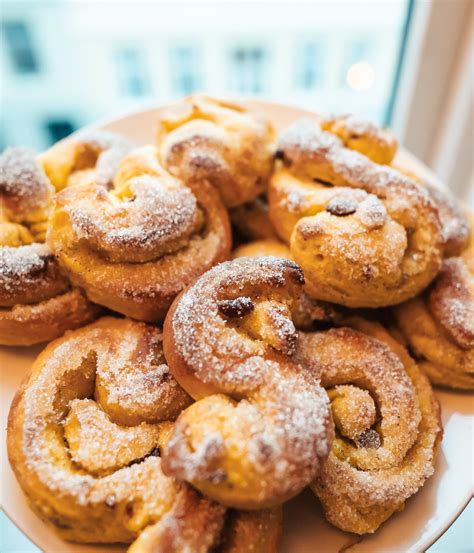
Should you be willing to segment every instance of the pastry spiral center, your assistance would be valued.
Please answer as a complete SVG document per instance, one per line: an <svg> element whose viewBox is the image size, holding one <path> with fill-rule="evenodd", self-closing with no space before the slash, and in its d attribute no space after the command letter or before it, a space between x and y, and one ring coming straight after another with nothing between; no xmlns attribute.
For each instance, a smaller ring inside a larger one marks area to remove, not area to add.
<svg viewBox="0 0 474 553"><path fill-rule="evenodd" d="M200 231L204 222L204 216L192 191L175 178L165 175L157 176L143 175L131 179L118 189L110 192L97 185L85 186L77 201L69 209L73 225L79 237L112 262L142 262L151 261L170 253L175 252L184 247L191 237Z"/></svg>
<svg viewBox="0 0 474 553"><path fill-rule="evenodd" d="M97 475L104 475L126 466L149 455L158 448L160 440L161 424L150 424L143 422L136 426L126 427L118 425L111 421L106 413L93 399L76 399L71 402L70 411L64 423L64 435L69 447L72 460L88 472Z"/></svg>
<svg viewBox="0 0 474 553"><path fill-rule="evenodd" d="M348 438L363 447L380 447L380 438L376 430L370 428L376 423L377 410L373 399L368 391L351 385L342 385L328 391L328 393L331 403L333 417L336 427L342 436Z"/></svg>

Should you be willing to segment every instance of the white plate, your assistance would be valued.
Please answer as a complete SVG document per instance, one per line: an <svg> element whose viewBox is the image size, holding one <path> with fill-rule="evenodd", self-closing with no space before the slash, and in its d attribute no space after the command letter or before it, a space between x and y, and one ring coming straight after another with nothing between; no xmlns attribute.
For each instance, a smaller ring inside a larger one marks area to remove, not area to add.
<svg viewBox="0 0 474 553"><path fill-rule="evenodd" d="M361 540L354 535L341 532L329 525L325 520L316 498L309 490L285 505L283 542L281 549L282 553L313 553L317 550L326 553L336 553L349 546L351 552L422 552L430 545L451 525L467 503L473 492L472 457L472 443L474 415L472 395L446 392L436 392L441 402L445 433L437 463L435 474L418 494L407 502L405 510L391 517L373 536L365 537ZM6 512L25 534L41 549L50 553L108 553L125 551L125 547L86 546L66 543L56 537L51 528L39 520L31 511L14 477L6 457L5 432L8 409L14 393L41 347L21 348L0 347L2 439L1 463L2 483L2 505ZM155 107L93 126L124 134L140 144L153 142L153 130L158 109ZM250 101L247 103L266 113L274 122L277 127L283 127L298 117L315 115L297 108L265 102ZM423 165L407 152L399 152L398 161L435 181L434 175Z"/></svg>

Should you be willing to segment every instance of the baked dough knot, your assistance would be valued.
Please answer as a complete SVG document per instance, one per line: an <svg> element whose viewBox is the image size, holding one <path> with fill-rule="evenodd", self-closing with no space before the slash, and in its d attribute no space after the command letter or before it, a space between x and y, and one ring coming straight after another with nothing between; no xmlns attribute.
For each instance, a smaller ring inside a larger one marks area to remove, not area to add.
<svg viewBox="0 0 474 553"><path fill-rule="evenodd" d="M424 294L397 307L395 311L396 320L405 342L419 361L420 365L434 384L446 387L470 390L474 390L474 241L471 237L470 246L459 256L446 259L438 276L432 285Z"/></svg>
<svg viewBox="0 0 474 553"><path fill-rule="evenodd" d="M333 428L327 396L316 377L295 363L291 357L295 349L297 334L292 319L292 309L301 292L304 280L301 269L292 261L273 257L242 257L215 267L202 276L175 301L167 316L164 327L164 351L173 375L196 401L179 416L163 455L165 473L189 482L206 495L226 505L246 509L268 508L279 504L297 494L314 479L329 451L333 435Z"/></svg>
<svg viewBox="0 0 474 553"><path fill-rule="evenodd" d="M65 187L91 181L104 186L107 188L111 187L119 164L122 159L134 146L132 142L120 135L102 130L87 130L78 133L59 142L38 156L38 161L56 190L61 190Z"/></svg>
<svg viewBox="0 0 474 553"><path fill-rule="evenodd" d="M323 119L321 123L321 128L339 137L346 147L361 153L376 163L381 164L390 164L392 161L397 151L397 140L391 130L377 126L373 123L357 117L352 114L343 114Z"/></svg>
<svg viewBox="0 0 474 553"><path fill-rule="evenodd" d="M240 550L230 548L232 535L238 544L247 542L234 535L236 528L257 529L250 543L266 545L261 551L275 553L281 525L280 511L263 512L255 516L245 513L227 513L225 508L202 497L188 486L163 474L160 452L170 433L173 418L192 401L170 374L163 355L161 330L143 323L109 317L105 318L50 343L34 363L31 375L18 392L11 407L8 424L8 451L11 465L33 509L66 540L91 543L128 543L139 537L130 549L135 553L229 552Z"/></svg>
<svg viewBox="0 0 474 553"><path fill-rule="evenodd" d="M230 228L227 214L215 190L206 182L192 189L162 168L158 161L157 150L151 145L134 150L121 161L114 180L114 187L109 190L95 182L84 183L66 188L57 195L55 208L51 220L50 244L61 265L74 283L84 288L88 297L97 303L134 318L147 321L162 320L174 297L193 280L216 263L227 258L230 252Z"/></svg>
<svg viewBox="0 0 474 553"><path fill-rule="evenodd" d="M320 473L311 486L321 502L328 520L340 529L359 534L372 533L395 512L403 509L406 500L417 492L434 472L434 465L442 433L439 405L425 376L403 347L378 323L353 317L346 319L346 326L325 331L300 333L295 359L314 371L329 394L336 431L336 435L331 452Z"/></svg>
<svg viewBox="0 0 474 553"><path fill-rule="evenodd" d="M48 218L52 210L54 189L38 162L34 151L27 148L7 148L0 156L0 343L10 345L27 345L55 338L68 329L75 328L93 320L97 314L97 308L91 305L79 290L71 290L69 282L61 272L53 254L44 242L48 225Z"/></svg>
<svg viewBox="0 0 474 553"><path fill-rule="evenodd" d="M321 129L313 120L299 120L280 135L278 151L281 162L270 182L269 191L270 217L279 236L290 245L293 259L304 269L308 292L312 297L352 307L377 307L397 304L416 295L430 283L439 271L443 254L443 239L437 210L426 191L420 186L392 168L377 164L364 155L346 147L339 137Z"/></svg>
<svg viewBox="0 0 474 553"><path fill-rule="evenodd" d="M226 207L234 207L253 200L266 189L273 166L273 158L275 143L275 132L270 122L262 116L238 104L215 99L207 96L192 96L170 109L160 114L157 129L157 142L161 163L174 175L186 181L207 181L217 188Z"/></svg>
<svg viewBox="0 0 474 553"><path fill-rule="evenodd" d="M443 187L416 173L412 169L400 164L394 157L397 151L397 142L395 137L389 129L385 129L351 114L346 114L324 119L321 123L321 128L334 134L340 138L346 147L360 152L378 164L390 165L410 178L423 186L437 209L441 225L444 250L444 257L458 256L466 247L469 241L469 222L465 214L447 187Z"/></svg>

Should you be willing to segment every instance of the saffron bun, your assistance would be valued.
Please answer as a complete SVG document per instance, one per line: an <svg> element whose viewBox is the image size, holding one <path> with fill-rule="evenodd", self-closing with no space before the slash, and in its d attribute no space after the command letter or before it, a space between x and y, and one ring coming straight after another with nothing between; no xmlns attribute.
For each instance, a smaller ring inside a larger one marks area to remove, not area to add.
<svg viewBox="0 0 474 553"><path fill-rule="evenodd" d="M422 187L390 167L378 164L359 152L349 149L339 137L322 129L315 121L299 120L282 133L279 139L278 156L281 160L270 182L269 189L269 215L278 234L289 245L293 259L302 267L305 273L307 293L313 298L341 304L348 307L380 307L398 304L416 295L429 285L440 269L443 255L443 238L437 209L426 191Z"/></svg>
<svg viewBox="0 0 474 553"><path fill-rule="evenodd" d="M117 170L113 188L109 190L93 181L68 187L57 194L51 221L49 243L61 266L72 282L81 287L92 301L135 319L150 321L162 321L174 297L201 274L215 264L226 259L230 255L231 239L228 216L215 189L206 182L192 189L160 167L156 147L146 146L132 151L121 162Z"/></svg>
<svg viewBox="0 0 474 553"><path fill-rule="evenodd" d="M460 255L468 246L471 239L472 215L458 203L450 191L446 187L442 188L416 173L404 167L397 164L392 164L392 166L420 184L425 188L438 211L439 218L441 224L445 257L451 257Z"/></svg>
<svg viewBox="0 0 474 553"><path fill-rule="evenodd" d="M121 160L133 147L133 143L121 135L101 130L95 131L84 131L62 140L38 156L38 161L54 187L58 191L68 186L92 181L106 187L111 187L118 167Z"/></svg>
<svg viewBox="0 0 474 553"><path fill-rule="evenodd" d="M209 515L209 509L203 511L198 502L206 501L198 493L189 491L177 507L176 513L166 514L159 523L149 526L129 548L128 553L180 553L184 551L208 553L277 553L282 531L282 508L278 507L270 510L250 511L226 510L214 503L214 509L220 513L216 517L212 511ZM221 515L225 510L225 517Z"/></svg>
<svg viewBox="0 0 474 553"><path fill-rule="evenodd" d="M34 363L30 376L17 393L9 414L7 442L10 462L18 480L34 511L64 539L86 543L129 543L136 539L130 550L136 553L180 553L184 551L212 552L220 544L223 552L244 551L247 544L264 544L265 548L253 550L268 553L276 553L281 527L281 512L277 510L257 513L227 513L225 508L204 498L187 485L164 475L161 468L160 451L168 438L176 415L192 401L169 373L163 354L161 329L130 320L106 317L50 343Z"/></svg>
<svg viewBox="0 0 474 553"><path fill-rule="evenodd" d="M344 114L323 119L321 123L321 128L337 136L343 143L347 147L363 154L374 162L380 164L390 164L395 156L397 149L397 141L395 136L391 130L380 127L366 120L359 118L352 114Z"/></svg>
<svg viewBox="0 0 474 553"><path fill-rule="evenodd" d="M98 314L99 308L91 304L80 290L72 288L68 280L61 270L48 246L43 244L48 226L48 218L52 208L54 189L37 161L35 151L24 148L8 148L0 155L0 345L29 345L53 339L70 329L79 327L92 321Z"/></svg>
<svg viewBox="0 0 474 553"><path fill-rule="evenodd" d="M470 235L468 219L462 209L448 189L437 186L413 171L394 161L394 157L397 150L397 142L395 137L389 129L385 129L365 120L358 118L351 114L325 118L321 123L321 128L339 137L345 146L363 154L374 162L380 164L389 165L425 187L432 201L436 206L441 223L445 257L458 256L467 246Z"/></svg>
<svg viewBox="0 0 474 553"><path fill-rule="evenodd" d="M336 428L336 436L329 456L311 487L320 500L328 520L342 530L359 534L372 533L394 513L403 509L406 500L416 494L434 472L435 461L442 435L440 409L427 378L407 352L379 323L349 316L345 326L324 331L300 333L295 359L319 375L331 401L332 413Z"/></svg>
<svg viewBox="0 0 474 553"><path fill-rule="evenodd" d="M50 343L35 361L30 376L17 393L10 410L7 435L9 460L17 478L33 509L40 517L50 523L63 538L74 541L97 543L131 542L149 521L170 509L182 490L180 485L163 475L158 452L170 429L169 420L192 401L170 375L162 353L161 332L142 323L107 316L96 322L66 335Z"/></svg>
<svg viewBox="0 0 474 553"><path fill-rule="evenodd" d="M272 257L244 257L218 265L203 275L175 300L166 318L164 328L164 351L171 371L177 380L196 402L182 412L178 418L163 453L163 468L165 473L190 483L205 495L225 505L242 509L273 508L298 493L316 477L330 449L333 436L333 428L327 396L309 370L304 370L290 358L296 346L297 333L292 320L292 306L302 292L303 278L301 269L290 260Z"/></svg>
<svg viewBox="0 0 474 553"><path fill-rule="evenodd" d="M423 294L397 307L394 311L396 320L404 341L419 361L420 365L433 383L440 386L457 389L474 390L474 242L471 238L470 246L459 256L445 259L440 272L430 288Z"/></svg>
<svg viewBox="0 0 474 553"><path fill-rule="evenodd" d="M238 104L201 95L189 97L182 102L159 115L156 137L160 162L170 173L186 182L209 182L218 190L226 207L235 207L253 200L265 191L273 166L273 157L275 146L275 132L272 125L264 116Z"/></svg>

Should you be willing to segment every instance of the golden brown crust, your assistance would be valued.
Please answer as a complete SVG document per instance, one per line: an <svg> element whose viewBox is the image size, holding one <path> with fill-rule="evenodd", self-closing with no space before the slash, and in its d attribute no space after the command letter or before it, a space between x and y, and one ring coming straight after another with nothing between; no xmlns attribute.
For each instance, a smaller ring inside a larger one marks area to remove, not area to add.
<svg viewBox="0 0 474 553"><path fill-rule="evenodd" d="M443 250L441 230L436 208L423 188L389 167L375 164L362 154L344 147L340 139L320 129L316 123L308 120L296 122L280 136L279 149L282 164L271 179L269 190L270 217L280 237L289 243L293 258L304 268L308 292L315 298L342 304L349 307L377 307L396 304L416 295L430 283L440 268Z"/></svg>
<svg viewBox="0 0 474 553"><path fill-rule="evenodd" d="M215 551L215 546L218 542L225 522L225 508L217 503L212 503L205 499L192 489L188 488L186 493L180 494L172 509L162 517L160 521L147 527L134 542L128 550L128 553L180 553L189 551L194 553L210 553Z"/></svg>
<svg viewBox="0 0 474 553"><path fill-rule="evenodd" d="M132 149L133 145L129 140L119 135L107 131L98 130L94 131L86 131L76 134L57 143L51 148L38 156L38 160L56 190L61 190L68 186L88 182L94 182L107 188L111 186L121 159Z"/></svg>
<svg viewBox="0 0 474 553"><path fill-rule="evenodd" d="M18 392L10 410L8 425L8 452L11 465L33 509L44 519L51 523L62 537L73 541L107 543L132 541L144 526L159 519L187 489L161 473L161 458L155 454L169 432L169 423L158 423L176 413L190 401L171 376L164 362L160 330L135 322L107 317L91 325L70 333L48 345L35 362L30 376ZM114 410L107 407L112 401L101 402L99 391L105 382L113 386L113 392L120 403ZM132 422L133 426L123 426L117 421L117 407L122 421ZM126 460L116 455L121 448L127 453ZM147 406L152 403L155 408L152 412ZM131 412L135 420L128 420Z"/></svg>
<svg viewBox="0 0 474 553"><path fill-rule="evenodd" d="M25 346L48 341L63 335L66 331L76 329L93 321L100 313L100 307L90 303L80 289L73 289L34 304L17 304L10 308L0 308L0 344L15 346Z"/></svg>
<svg viewBox="0 0 474 553"><path fill-rule="evenodd" d="M175 378L198 401L183 412L178 419L163 455L165 472L190 482L205 494L229 506L252 509L277 505L299 492L316 474L329 449L332 438L332 425L329 415L327 397L309 373L300 369L289 357L295 346L296 332L291 319L291 306L301 292L303 281L301 269L291 261L270 257L236 259L213 268L176 299L167 316L164 328L164 347L167 360Z"/></svg>
<svg viewBox="0 0 474 553"><path fill-rule="evenodd" d="M444 257L450 257L460 255L462 251L466 248L470 240L471 234L470 223L465 213L448 190L444 190L436 186L424 183L434 203L437 208L441 224L444 244Z"/></svg>
<svg viewBox="0 0 474 553"><path fill-rule="evenodd" d="M160 450L169 438L172 423L164 421L174 418L191 400L169 373L163 354L160 329L128 320L105 317L95 323L54 341L42 352L33 366L31 374L16 395L9 414L7 439L10 463L33 509L65 539L89 543L130 542L139 536L130 549L135 553L182 553L187 550L196 553L251 551L275 553L281 529L281 512L237 513L227 516L225 508L204 498L189 487L165 476L161 469Z"/></svg>
<svg viewBox="0 0 474 553"><path fill-rule="evenodd" d="M20 147L16 148L8 148L0 155L0 192L1 212L10 220L17 223L31 223L36 222L34 216L39 213L44 219L43 212L50 208L51 200L54 190L46 175L36 160L36 154L32 149Z"/></svg>
<svg viewBox="0 0 474 553"><path fill-rule="evenodd" d="M55 338L68 329L76 328L93 320L98 315L98 308L89 303L79 290L70 290L70 283L61 271L57 262L48 246L40 242L44 239L47 227L47 220L52 206L54 189L36 159L36 154L31 150L23 148L9 148L0 157L0 343L8 345L28 345Z"/></svg>
<svg viewBox="0 0 474 553"><path fill-rule="evenodd" d="M437 209L441 225L444 245L444 257L459 256L463 250L465 250L470 240L472 221L469 213L463 210L449 190L446 187L442 189L439 185L433 184L426 179L402 166L396 164L392 164L393 167L405 174L411 179L421 184L426 189Z"/></svg>
<svg viewBox="0 0 474 553"><path fill-rule="evenodd" d="M17 247L0 246L0 307L11 307L18 304L31 304L46 300L65 292L69 287L68 281L60 271L57 263L49 248L44 244L35 243L30 245Z"/></svg>
<svg viewBox="0 0 474 553"><path fill-rule="evenodd" d="M171 176L158 164L155 148L148 146L131 152L122 162L117 174L114 190L108 191L92 182L67 188L58 194L51 222L50 244L61 265L73 283L83 288L91 300L134 318L150 321L162 320L175 296L185 287L213 265L229 257L231 240L228 216L215 190L206 182L191 190L177 179Z"/></svg>
<svg viewBox="0 0 474 553"><path fill-rule="evenodd" d="M296 358L320 375L323 386L329 390L337 432L332 451L312 487L322 503L328 520L341 529L359 534L372 533L395 512L402 509L406 500L418 491L433 473L435 460L442 434L439 405L426 378L404 349L379 324L352 317L345 322L354 328L340 328L318 333L304 333L300 336Z"/></svg>
<svg viewBox="0 0 474 553"><path fill-rule="evenodd" d="M187 183L207 181L218 189L226 207L234 207L253 200L265 190L273 165L274 139L274 130L270 123L262 116L240 105L204 96L192 96L164 113L160 113L157 130L157 142L161 163L174 175L182 179Z"/></svg>
<svg viewBox="0 0 474 553"><path fill-rule="evenodd" d="M224 534L221 539L221 543L217 548L216 553L277 553L282 531L282 508L278 507L271 510L249 511L239 511L233 510L229 512L225 529Z"/></svg>
<svg viewBox="0 0 474 553"><path fill-rule="evenodd" d="M250 257L271 256L289 259L291 259L291 253L288 247L283 243L276 239L264 239L260 240L256 240L239 246L232 253L232 259L240 257Z"/></svg>
<svg viewBox="0 0 474 553"><path fill-rule="evenodd" d="M462 258L452 258L444 261L442 268L428 296L429 307L433 315L441 324L453 340L463 349L474 348L474 276L469 271Z"/></svg>
<svg viewBox="0 0 474 553"><path fill-rule="evenodd" d="M395 311L396 318L405 340L420 359L421 365L433 383L451 388L474 389L474 267L470 266L464 257L455 257L445 260L440 273L428 291L423 295L397 307Z"/></svg>
<svg viewBox="0 0 474 553"><path fill-rule="evenodd" d="M212 504L217 516L212 510L199 508L204 501L196 492L183 495L175 511L164 516L160 522L147 528L131 546L127 553L167 553L188 551L194 553L240 553L277 553L282 529L282 512L281 508L251 512L230 510L223 516L224 508L216 503Z"/></svg>
<svg viewBox="0 0 474 553"><path fill-rule="evenodd" d="M351 114L344 114L324 119L321 124L322 129L338 136L348 148L355 150L363 154L378 164L389 164L393 159L397 150L397 141L393 133L388 129L384 129L368 121L358 118Z"/></svg>

